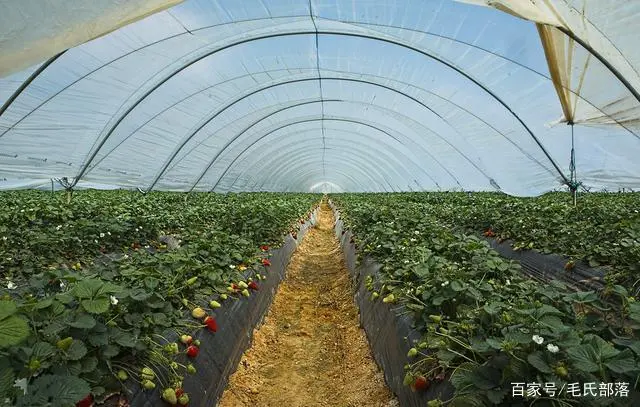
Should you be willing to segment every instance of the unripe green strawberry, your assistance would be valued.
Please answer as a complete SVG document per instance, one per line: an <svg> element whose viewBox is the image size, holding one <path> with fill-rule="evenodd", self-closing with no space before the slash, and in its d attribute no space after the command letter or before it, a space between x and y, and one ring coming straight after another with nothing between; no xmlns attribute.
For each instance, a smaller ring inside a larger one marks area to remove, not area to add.
<svg viewBox="0 0 640 407"><path fill-rule="evenodd" d="M202 346L201 345L201 341L197 339L193 341L193 345L197 346L198 347Z"/></svg>
<svg viewBox="0 0 640 407"><path fill-rule="evenodd" d="M226 300L228 297L228 295L223 293L223 294L220 295L220 297L222 300Z"/></svg>
<svg viewBox="0 0 640 407"><path fill-rule="evenodd" d="M187 393L183 393L178 399L178 403L183 406L184 406L188 405L189 401L189 397Z"/></svg>
<svg viewBox="0 0 640 407"><path fill-rule="evenodd" d="M418 348L420 349L424 349L428 347L428 343L426 342L421 342L418 344Z"/></svg>
<svg viewBox="0 0 640 407"><path fill-rule="evenodd" d="M184 297L181 301L182 303L185 307L189 305L189 303L187 299L185 298Z"/></svg>
<svg viewBox="0 0 640 407"><path fill-rule="evenodd" d="M389 294L389 295L383 298L383 303L393 303L395 301L395 297L394 294Z"/></svg>
<svg viewBox="0 0 640 407"><path fill-rule="evenodd" d="M147 367L144 367L141 372L141 378L143 379L152 380L155 378L155 374L153 370Z"/></svg>
<svg viewBox="0 0 640 407"><path fill-rule="evenodd" d="M73 341L73 339L72 337L68 337L58 341L56 344L57 348L64 351L68 350L71 345Z"/></svg>
<svg viewBox="0 0 640 407"><path fill-rule="evenodd" d="M443 318L439 315L429 315L429 317L432 321L436 323L440 323L442 319Z"/></svg>
<svg viewBox="0 0 640 407"><path fill-rule="evenodd" d="M188 364L190 365L187 365L187 372L190 374L194 374L196 373L196 369L192 364Z"/></svg>
<svg viewBox="0 0 640 407"><path fill-rule="evenodd" d="M410 358L417 356L418 352L418 350L414 347L408 351L407 356Z"/></svg>
<svg viewBox="0 0 640 407"><path fill-rule="evenodd" d="M141 382L142 387L146 390L151 390L155 389L156 386L154 382L153 382L150 380L146 379Z"/></svg>
<svg viewBox="0 0 640 407"><path fill-rule="evenodd" d="M245 289L249 287L248 286L244 281L241 281L237 284L241 289Z"/></svg>
<svg viewBox="0 0 640 407"><path fill-rule="evenodd" d="M169 354L176 354L179 352L179 348L177 343L173 342L173 343L166 344L164 348L165 352Z"/></svg>
<svg viewBox="0 0 640 407"><path fill-rule="evenodd" d="M373 300L377 300L375 299L379 298L379 293L377 292L373 292L371 296L372 301Z"/></svg>
<svg viewBox="0 0 640 407"><path fill-rule="evenodd" d="M566 367L562 366L557 366L554 370L555 373L560 377L567 377L568 375L568 371Z"/></svg>
<svg viewBox="0 0 640 407"><path fill-rule="evenodd" d="M248 290L249 289L244 288L246 289L241 290L243 291L241 292L243 296L248 297L250 296L250 294Z"/></svg>
<svg viewBox="0 0 640 407"><path fill-rule="evenodd" d="M178 369L179 366L177 362L174 361L169 364L170 368L172 368L174 370Z"/></svg>
<svg viewBox="0 0 640 407"><path fill-rule="evenodd" d="M222 305L218 302L214 300L211 300L209 304L212 309L220 308L221 306Z"/></svg>
<svg viewBox="0 0 640 407"><path fill-rule="evenodd" d="M197 307L192 310L192 316L197 319L200 319L206 316L206 312L201 308L199 307Z"/></svg>
<svg viewBox="0 0 640 407"><path fill-rule="evenodd" d="M193 285L196 282L198 278L197 276L195 277L190 278L186 281L186 285L189 286Z"/></svg>
<svg viewBox="0 0 640 407"><path fill-rule="evenodd" d="M128 374L123 370L119 370L117 373L117 378L121 381L126 381L128 378Z"/></svg>
<svg viewBox="0 0 640 407"><path fill-rule="evenodd" d="M163 391L162 395L162 399L169 403L169 404L176 405L178 401L176 395L175 390L171 388L167 388Z"/></svg>
<svg viewBox="0 0 640 407"><path fill-rule="evenodd" d="M191 344L193 340L192 336L184 334L182 334L180 340L181 342L186 345L190 345Z"/></svg>
<svg viewBox="0 0 640 407"><path fill-rule="evenodd" d="M39 369L41 365L40 361L36 358L32 359L31 359L28 365L29 370L33 372L38 370Z"/></svg>
<svg viewBox="0 0 640 407"><path fill-rule="evenodd" d="M235 288L233 286L229 286L228 285L227 290L229 293L233 293L235 292Z"/></svg>

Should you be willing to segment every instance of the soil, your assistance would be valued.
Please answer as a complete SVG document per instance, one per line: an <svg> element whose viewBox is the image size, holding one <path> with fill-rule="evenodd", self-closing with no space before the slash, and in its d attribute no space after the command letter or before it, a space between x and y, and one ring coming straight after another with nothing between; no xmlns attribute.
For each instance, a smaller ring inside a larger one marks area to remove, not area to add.
<svg viewBox="0 0 640 407"><path fill-rule="evenodd" d="M218 405L222 407L264 406L283 407L337 406L342 407L396 407L398 403L385 384L383 376L374 361L364 332L359 325L357 309L353 301L351 283L338 242L334 234L334 216L328 205L324 202L320 209L317 226L311 228L293 256L287 270L287 277L281 285L263 325L254 332L252 347L246 351Z"/></svg>

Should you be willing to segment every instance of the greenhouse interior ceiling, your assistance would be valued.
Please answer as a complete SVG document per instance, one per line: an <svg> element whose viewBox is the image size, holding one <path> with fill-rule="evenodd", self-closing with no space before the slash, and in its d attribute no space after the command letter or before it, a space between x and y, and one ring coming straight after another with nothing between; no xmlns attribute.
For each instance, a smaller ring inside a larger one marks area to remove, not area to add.
<svg viewBox="0 0 640 407"><path fill-rule="evenodd" d="M615 191L640 188L640 49L637 45L640 1L588 0L525 1L521 0L183 0L27 1L7 0L0 7L0 189L39 188L87 188L232 192L245 191L384 192L422 190L498 191L529 197L554 190Z"/></svg>

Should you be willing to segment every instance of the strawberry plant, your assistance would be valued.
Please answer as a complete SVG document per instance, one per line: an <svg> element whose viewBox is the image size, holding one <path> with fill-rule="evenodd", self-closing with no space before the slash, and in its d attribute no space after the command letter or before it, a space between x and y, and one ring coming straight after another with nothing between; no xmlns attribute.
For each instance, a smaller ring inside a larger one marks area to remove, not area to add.
<svg viewBox="0 0 640 407"><path fill-rule="evenodd" d="M405 384L417 390L427 388L444 379L449 380L456 390L453 399L441 401L454 406L471 405L515 405L535 402L534 398L517 398L512 393L512 383L554 383L560 388L574 382L627 383L630 391L637 392L640 373L640 306L622 285L612 285L606 303L594 292L574 292L558 281L544 284L528 279L521 271L518 263L501 258L477 233L469 233L469 228L452 226L451 218L441 213L456 206L449 203L449 194L341 194L332 197L347 228L354 233L353 242L358 245L360 261L366 255L382 265L377 278L365 281L368 290L377 294L393 309L400 307L413 316L415 327L423 337L407 354ZM608 398L582 398L579 405L605 405L626 400ZM552 405L571 405L576 401L566 394L556 395ZM482 225L481 230L501 230L493 225ZM436 198L444 202L444 208L437 208ZM547 401L539 399L536 405ZM375 302L378 296L369 297Z"/></svg>
<svg viewBox="0 0 640 407"><path fill-rule="evenodd" d="M270 256L267 247L276 248L283 243L285 235L320 198L310 194L191 194L186 199L184 194L155 192L145 195L127 191L80 191L68 204L63 194L32 191L0 192L0 202L6 210L0 215L0 269L3 279L0 289L0 401L19 406L71 406L103 401L112 394L137 384L146 391L177 389L186 374L196 373L186 357L196 357L201 343L191 338L198 330L205 329L211 336L219 333L214 311L232 298L223 292L231 282L245 281L264 271L263 261ZM179 405L187 405L187 393L175 396ZM240 300L242 294L234 292L232 300Z"/></svg>

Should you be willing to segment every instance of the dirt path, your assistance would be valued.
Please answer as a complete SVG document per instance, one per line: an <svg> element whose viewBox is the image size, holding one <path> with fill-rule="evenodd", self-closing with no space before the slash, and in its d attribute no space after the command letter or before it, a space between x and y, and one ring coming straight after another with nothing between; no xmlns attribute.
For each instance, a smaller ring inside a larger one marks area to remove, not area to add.
<svg viewBox="0 0 640 407"><path fill-rule="evenodd" d="M338 242L333 231L334 217L329 207L324 203L320 209L318 225L310 230L293 256L287 271L287 278L281 285L264 324L254 334L253 345L244 355L218 406L223 407L247 406L299 407L322 406L355 407L389 407L397 405L385 384L382 376L373 359L364 333L358 324L358 312L352 297L349 278Z"/></svg>

